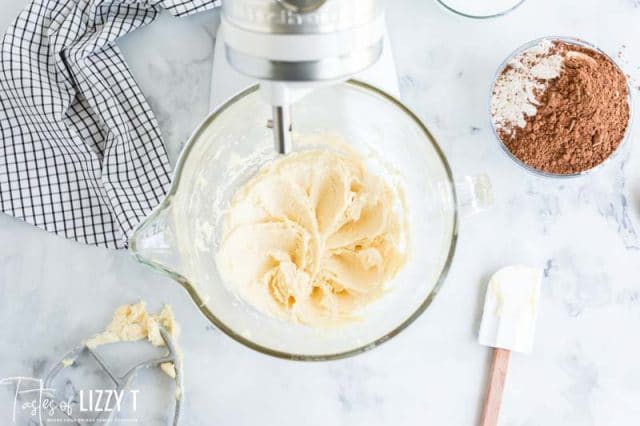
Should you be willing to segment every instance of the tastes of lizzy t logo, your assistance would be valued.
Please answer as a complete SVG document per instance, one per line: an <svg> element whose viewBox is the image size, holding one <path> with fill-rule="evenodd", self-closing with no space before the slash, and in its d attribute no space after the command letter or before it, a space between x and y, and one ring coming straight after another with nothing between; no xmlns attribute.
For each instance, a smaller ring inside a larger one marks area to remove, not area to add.
<svg viewBox="0 0 640 426"><path fill-rule="evenodd" d="M27 416L37 421L40 425L48 423L77 423L92 422L99 418L104 422L114 414L120 412L126 399L135 413L137 409L137 398L139 390L127 390L103 389L79 390L66 400L59 400L55 398L56 390L52 388L45 388L42 379L27 377L11 377L0 380L0 385L15 386L12 408L11 419L14 424L20 416ZM135 421L135 419L120 419L128 422Z"/></svg>

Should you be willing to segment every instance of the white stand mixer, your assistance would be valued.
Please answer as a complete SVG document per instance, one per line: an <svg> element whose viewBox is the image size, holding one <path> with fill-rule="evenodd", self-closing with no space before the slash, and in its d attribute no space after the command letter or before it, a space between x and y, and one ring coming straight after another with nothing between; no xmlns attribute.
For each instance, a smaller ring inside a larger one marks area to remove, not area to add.
<svg viewBox="0 0 640 426"><path fill-rule="evenodd" d="M273 115L271 126L274 132L275 149L280 153L288 153L291 147L290 132L291 128L290 105L316 87L336 83L354 77L380 87L396 97L399 93L393 58L390 49L380 0L226 0L223 4L221 23L215 48L210 101L210 110L214 109L241 90L258 82L265 102L272 105Z"/></svg>

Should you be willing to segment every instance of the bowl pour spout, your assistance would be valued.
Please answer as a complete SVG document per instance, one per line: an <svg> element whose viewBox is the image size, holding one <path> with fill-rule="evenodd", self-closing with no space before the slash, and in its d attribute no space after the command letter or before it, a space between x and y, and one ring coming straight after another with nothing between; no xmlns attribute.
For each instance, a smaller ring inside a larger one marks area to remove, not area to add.
<svg viewBox="0 0 640 426"><path fill-rule="evenodd" d="M129 249L136 258L141 262L167 274L178 281L185 280L181 273L183 264L180 253L177 249L176 230L173 218L173 211L170 199L165 199L160 205L156 207L148 217L135 229L133 234L129 241Z"/></svg>

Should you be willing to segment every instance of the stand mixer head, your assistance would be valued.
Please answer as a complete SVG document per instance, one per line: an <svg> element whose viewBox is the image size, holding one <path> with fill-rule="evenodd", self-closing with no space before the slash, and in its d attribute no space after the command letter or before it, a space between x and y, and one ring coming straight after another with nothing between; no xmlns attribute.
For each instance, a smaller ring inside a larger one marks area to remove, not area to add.
<svg viewBox="0 0 640 426"><path fill-rule="evenodd" d="M269 124L273 131L275 148L278 153L285 154L291 150L291 120L290 105L310 91L319 86L338 83L367 68L377 61L383 50L384 24L381 0L225 0L222 7L221 29L225 42L225 52L229 64L238 71L259 81L263 99L272 106L272 119Z"/></svg>

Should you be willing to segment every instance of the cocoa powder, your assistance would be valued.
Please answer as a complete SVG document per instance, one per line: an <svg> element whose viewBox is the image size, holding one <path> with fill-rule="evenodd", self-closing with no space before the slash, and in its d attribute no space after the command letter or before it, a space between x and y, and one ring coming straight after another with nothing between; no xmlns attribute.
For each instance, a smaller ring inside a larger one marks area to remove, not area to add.
<svg viewBox="0 0 640 426"><path fill-rule="evenodd" d="M629 105L626 78L616 65L608 58L595 50L570 43L555 41L551 53L563 55L562 69L557 77L546 82L545 89L536 94L537 110L535 114L527 117L525 127L510 129L498 129L498 134L511 153L529 166L548 173L559 174L576 174L592 168L606 160L616 149L622 141L629 122Z"/></svg>

